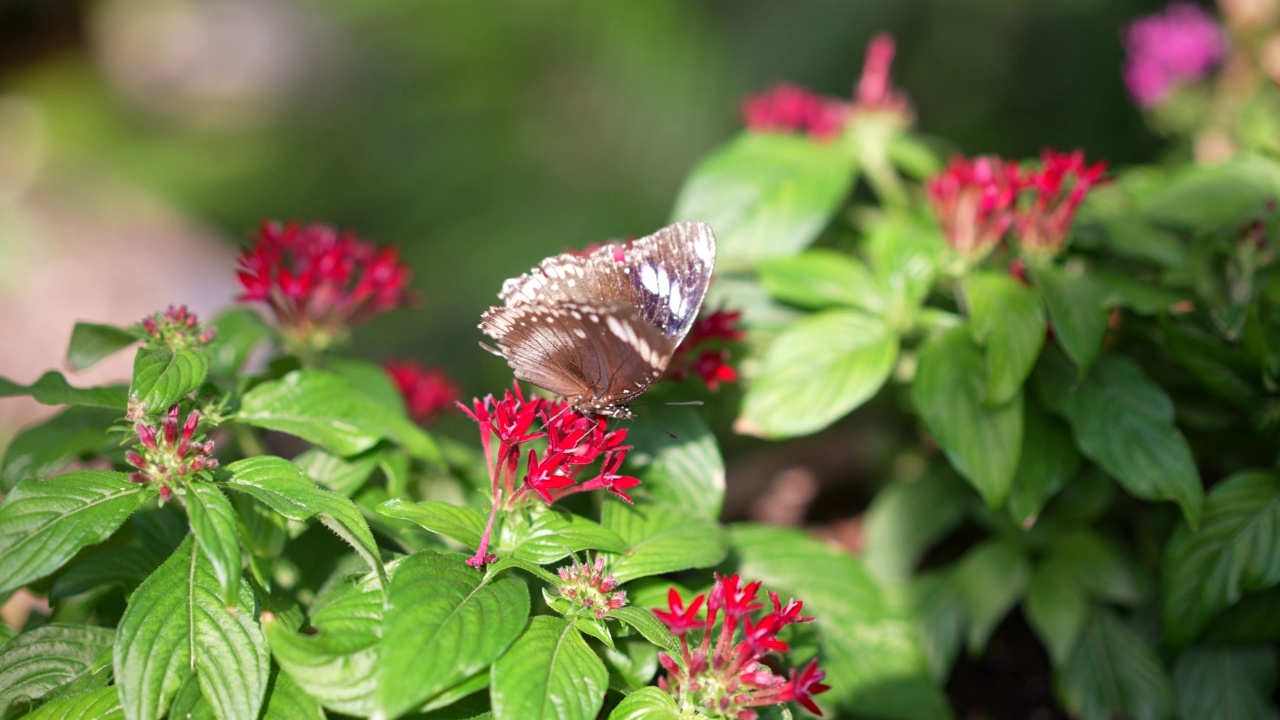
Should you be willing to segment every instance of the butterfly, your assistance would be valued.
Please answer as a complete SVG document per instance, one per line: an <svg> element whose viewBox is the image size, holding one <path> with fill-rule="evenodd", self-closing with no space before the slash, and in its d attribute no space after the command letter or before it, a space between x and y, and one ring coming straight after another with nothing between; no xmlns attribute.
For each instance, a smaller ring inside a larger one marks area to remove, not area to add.
<svg viewBox="0 0 1280 720"><path fill-rule="evenodd" d="M716 254L715 237L709 225L698 222L679 222L630 243L609 243L585 255L567 253L547 258L529 272L506 281L498 297L504 302L483 312L479 328L496 342L496 348L480 343L487 350L506 359L516 377L563 397L572 407L585 414L625 419L633 417L628 404L647 390L663 375L674 353L696 319L710 282Z"/></svg>

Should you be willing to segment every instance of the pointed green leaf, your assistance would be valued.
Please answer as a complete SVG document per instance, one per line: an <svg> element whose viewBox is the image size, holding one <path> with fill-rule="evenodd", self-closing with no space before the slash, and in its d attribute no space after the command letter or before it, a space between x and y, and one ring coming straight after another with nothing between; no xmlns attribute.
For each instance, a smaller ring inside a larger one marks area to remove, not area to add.
<svg viewBox="0 0 1280 720"><path fill-rule="evenodd" d="M323 720L326 716L318 700L304 691L302 687L287 674L282 672L278 668L274 668L268 689L266 706L260 720Z"/></svg>
<svg viewBox="0 0 1280 720"><path fill-rule="evenodd" d="M817 619L806 627L818 635L820 666L828 673L825 681L832 689L816 698L819 705L835 709L831 716L891 717L906 720L933 720L952 717L945 696L934 682L916 629L890 609L880 588L856 557L832 548L797 529L785 529L749 524L736 524L731 528L732 544L739 561L738 571L744 579L763 581L762 590L777 591L784 600L790 596L804 602L804 614Z"/></svg>
<svg viewBox="0 0 1280 720"><path fill-rule="evenodd" d="M1166 547L1164 562L1164 630L1169 642L1178 647L1194 638L1217 613L1240 600L1244 593L1262 590L1280 584L1280 477L1270 472L1248 471L1234 475L1215 486L1208 495L1203 523L1198 532L1182 526L1175 530Z"/></svg>
<svg viewBox="0 0 1280 720"><path fill-rule="evenodd" d="M495 720L594 720L603 704L608 678L607 670L576 629L563 619L546 616L535 616L525 631L506 654L493 665L490 695Z"/></svg>
<svg viewBox="0 0 1280 720"><path fill-rule="evenodd" d="M103 471L80 471L45 480L29 480L21 482L0 506L0 593L5 593L57 570L81 549L107 539L139 505L155 493L149 487L129 482L123 473Z"/></svg>
<svg viewBox="0 0 1280 720"><path fill-rule="evenodd" d="M1274 161L1258 155L1240 154L1226 162L1209 166L1189 164L1170 182L1143 197L1140 210L1144 217L1155 224L1183 229L1195 234L1211 233L1226 228L1233 230L1245 224L1268 216L1267 204L1280 194L1280 170Z"/></svg>
<svg viewBox="0 0 1280 720"><path fill-rule="evenodd" d="M369 449L382 439L391 439L416 456L443 465L443 459L436 442L397 409L380 403L340 376L322 371L297 370L278 380L262 383L245 394L235 419L246 424L292 434L342 456L354 455Z"/></svg>
<svg viewBox="0 0 1280 720"><path fill-rule="evenodd" d="M801 320L775 339L764 357L760 371L747 391L738 425L740 431L768 437L787 437L812 433L824 428L873 397L888 377L898 356L898 340L883 321L850 311L830 311Z"/></svg>
<svg viewBox="0 0 1280 720"><path fill-rule="evenodd" d="M186 348L176 350L162 346L147 346L139 349L134 362L133 377L129 392L130 400L141 404L144 414L152 414L162 412L174 403L200 387L208 373L208 358L202 350Z"/></svg>
<svg viewBox="0 0 1280 720"><path fill-rule="evenodd" d="M120 416L118 411L72 406L43 422L25 429L16 435L4 451L3 467L0 471L0 492L8 492L22 479L46 479L58 473L74 460L84 455L97 452L114 444L104 437L104 430Z"/></svg>
<svg viewBox="0 0 1280 720"><path fill-rule="evenodd" d="M477 548L486 524L486 517L475 509L438 501L411 502L401 499L391 499L376 507L379 514L416 523L427 530L454 540L468 548Z"/></svg>
<svg viewBox="0 0 1280 720"><path fill-rule="evenodd" d="M1030 267L1031 277L1045 303L1057 342L1081 372L1087 371L1100 354L1109 323L1106 305L1107 290L1091 277L1082 273L1071 274L1049 265Z"/></svg>
<svg viewBox="0 0 1280 720"><path fill-rule="evenodd" d="M1023 603L1026 618L1046 647L1055 667L1063 667L1070 657L1087 619L1089 610L1089 604L1083 589L1072 571L1062 563L1049 560L1037 566L1031 576Z"/></svg>
<svg viewBox="0 0 1280 720"><path fill-rule="evenodd" d="M889 293L891 304L885 315L891 327L901 329L911 327L911 318L931 290L934 279L948 250L932 221L899 213L890 213L882 216L870 225L863 247L879 285Z"/></svg>
<svg viewBox="0 0 1280 720"><path fill-rule="evenodd" d="M848 194L856 172L852 157L828 144L797 135L744 133L706 158L691 172L677 198L671 221L696 220L710 224L716 231L718 248L719 271L746 269L763 259L790 255L810 245L833 217Z"/></svg>
<svg viewBox="0 0 1280 720"><path fill-rule="evenodd" d="M966 602L971 620L967 642L970 653L979 654L985 647L988 639L999 623L1023 595L1031 573L1031 567L1024 550L1011 542L988 540L971 549L959 562L956 572L956 578Z"/></svg>
<svg viewBox="0 0 1280 720"><path fill-rule="evenodd" d="M54 691L87 678L92 672L95 661L102 652L111 647L114 631L107 628L52 623L20 634L0 645L0 717L7 717L7 711L39 700Z"/></svg>
<svg viewBox="0 0 1280 720"><path fill-rule="evenodd" d="M231 606L238 593L241 573L240 539L237 529L237 515L230 502L217 487L205 482L190 481L184 483L185 491L182 498L188 513L192 529L199 543L199 549L208 559L221 588L223 602Z"/></svg>
<svg viewBox="0 0 1280 720"><path fill-rule="evenodd" d="M198 682L203 695L219 717L256 718L265 696L270 661L262 631L254 617L255 601L249 588L242 583L237 604L230 607L223 603L219 583L205 554L196 550L194 541L188 538L173 555L134 592L123 615L115 641L114 664L117 686L127 719L136 720L161 719L184 680L198 667Z"/></svg>
<svg viewBox="0 0 1280 720"><path fill-rule="evenodd" d="M668 628L649 610L632 605L625 605L608 613L609 618L621 621L632 627L651 643L667 652L671 657L677 657L680 651L679 644L671 634Z"/></svg>
<svg viewBox="0 0 1280 720"><path fill-rule="evenodd" d="M107 386L84 388L72 387L60 372L48 371L35 382L27 386L23 386L0 376L0 398L8 397L29 396L43 405L73 405L105 408L123 413L126 407L127 393L122 386Z"/></svg>
<svg viewBox="0 0 1280 720"><path fill-rule="evenodd" d="M1163 389L1148 378L1134 361L1126 357L1108 355L1099 359L1081 382L1075 383L1066 372L1047 364L1037 374L1038 386L1047 405L1064 416L1072 428L1080 450L1114 477L1134 496L1149 500L1173 500L1180 506L1184 516L1192 526L1198 525L1204 498L1198 471L1188 443L1174 424L1173 403Z"/></svg>
<svg viewBox="0 0 1280 720"><path fill-rule="evenodd" d="M965 643L969 624L968 605L955 578L955 565L945 569L925 572L910 578L901 588L905 594L900 602L919 629L921 645L933 677L940 685L950 677L952 668Z"/></svg>
<svg viewBox="0 0 1280 720"><path fill-rule="evenodd" d="M862 559L870 573L881 581L905 579L911 575L918 561L931 546L954 528L964 518L972 496L962 481L952 472L944 468L931 471L913 480L892 482L884 486L875 496L865 515Z"/></svg>
<svg viewBox="0 0 1280 720"><path fill-rule="evenodd" d="M1174 666L1173 675L1181 717L1202 720L1276 720L1280 715L1271 699L1277 678L1277 662L1275 648L1256 645L1252 647L1192 647L1180 654Z"/></svg>
<svg viewBox="0 0 1280 720"><path fill-rule="evenodd" d="M1019 460L1023 431L1021 393L1017 394L1005 405L991 408L984 404L986 377L983 355L970 339L968 330L961 325L928 342L920 352L917 373L913 386L914 401L920 416L943 449L954 468L974 486L990 507L999 507L1008 497Z"/></svg>
<svg viewBox="0 0 1280 720"><path fill-rule="evenodd" d="M990 272L976 272L965 277L963 284L970 320L970 330L973 340L986 348L987 386L983 401L989 406L999 406L1008 402L1018 393L1036 361L1044 344L1047 323L1039 294L1008 275Z"/></svg>
<svg viewBox="0 0 1280 720"><path fill-rule="evenodd" d="M646 687L627 695L609 715L609 720L679 720L683 717L673 698L667 693L656 687Z"/></svg>
<svg viewBox="0 0 1280 720"><path fill-rule="evenodd" d="M356 583L349 583L337 590L318 599L310 618L310 633L299 633L289 628L287 624L264 614L263 625L273 655L284 673L293 679L305 692L335 712L366 717L375 712L374 695L378 687L377 680L379 648L383 627L384 596L376 574L370 573Z"/></svg>
<svg viewBox="0 0 1280 720"><path fill-rule="evenodd" d="M1009 500L1009 511L1015 521L1027 528L1034 524L1044 506L1079 470L1081 459L1069 427L1061 420L1049 414L1032 395L1024 396L1024 421L1023 442Z"/></svg>
<svg viewBox="0 0 1280 720"><path fill-rule="evenodd" d="M881 288L869 269L861 262L845 253L819 248L790 257L781 257L763 262L759 268L759 278L762 285L778 300L803 307L821 309L837 306L853 307L875 315L884 310L888 303Z"/></svg>
<svg viewBox="0 0 1280 720"><path fill-rule="evenodd" d="M362 454L345 458L318 448L312 448L293 458L292 462L300 468L315 482L339 494L349 498L362 488L368 479L378 468L386 453L385 447L379 447Z"/></svg>
<svg viewBox="0 0 1280 720"><path fill-rule="evenodd" d="M601 524L621 536L627 542L627 551L611 556L610 570L621 584L642 577L693 568L709 567L721 561L727 552L727 539L721 527L712 520L687 514L664 505L654 504L631 505L609 501L604 504Z"/></svg>
<svg viewBox="0 0 1280 720"><path fill-rule="evenodd" d="M44 705L25 717L28 720L124 720L124 713L115 687L105 687L88 693L60 699Z"/></svg>
<svg viewBox="0 0 1280 720"><path fill-rule="evenodd" d="M513 557L530 561L540 565L546 565L584 550L598 550L610 552L622 552L627 546L626 541L615 532L579 515L546 507L534 507L527 516L508 517L503 526L498 546L500 556L505 551Z"/></svg>
<svg viewBox="0 0 1280 720"><path fill-rule="evenodd" d="M376 543L366 522L356 506L347 498L317 486L299 468L288 461L275 456L258 456L237 461L226 467L224 474L226 487L248 494L263 502L288 519L301 522L314 517L345 541L374 569L385 584L386 577Z"/></svg>
<svg viewBox="0 0 1280 720"><path fill-rule="evenodd" d="M1060 696L1069 711L1083 720L1109 720L1116 717L1133 718L1137 720L1165 720L1174 716L1174 692L1172 684L1155 653L1136 633L1107 610L1095 607L1090 613L1071 657L1058 675L1057 682Z"/></svg>
<svg viewBox="0 0 1280 720"><path fill-rule="evenodd" d="M378 678L377 705L387 717L396 717L424 703L434 695L484 669L508 648L525 626L531 602L524 583L509 574L485 583L481 575L465 564L463 556L424 551L407 557L397 568L388 594Z"/></svg>
<svg viewBox="0 0 1280 720"><path fill-rule="evenodd" d="M77 322L73 329L67 353L67 362L71 369L78 371L89 368L101 360L143 339L139 334L129 329L104 324Z"/></svg>
<svg viewBox="0 0 1280 720"><path fill-rule="evenodd" d="M209 327L217 328L214 337L205 350L210 360L211 372L217 375L232 377L237 375L257 347L272 336L272 330L253 309L243 306L237 306L219 313L208 323Z"/></svg>
<svg viewBox="0 0 1280 720"><path fill-rule="evenodd" d="M725 491L725 468L715 436L700 415L689 407L659 407L646 408L646 415L652 422L632 424L628 429L627 443L633 446L627 461L643 481L642 490L649 497L713 519L719 518Z"/></svg>

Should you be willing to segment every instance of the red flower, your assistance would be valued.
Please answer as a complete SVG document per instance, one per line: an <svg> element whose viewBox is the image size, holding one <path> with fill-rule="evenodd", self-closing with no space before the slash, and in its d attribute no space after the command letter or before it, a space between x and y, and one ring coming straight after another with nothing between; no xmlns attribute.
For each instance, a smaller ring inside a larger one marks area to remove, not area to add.
<svg viewBox="0 0 1280 720"><path fill-rule="evenodd" d="M598 619L604 619L610 611L621 608L626 603L626 591L616 589L618 585L616 576L604 572L604 558L598 555L593 564L580 564L576 561L570 566L561 566L557 571L561 584L556 588L559 595L573 601L590 612Z"/></svg>
<svg viewBox="0 0 1280 720"><path fill-rule="evenodd" d="M1014 205L1022 185L1017 165L992 157L981 157L970 160L958 156L953 158L942 172L926 182L926 192L946 241L968 261L975 262L990 252L1014 222Z"/></svg>
<svg viewBox="0 0 1280 720"><path fill-rule="evenodd" d="M1016 210L1014 223L1020 247L1024 252L1034 255L1056 255L1062 248L1076 212L1090 189L1102 182L1107 165L1105 161L1087 165L1082 150L1062 153L1047 148L1042 154L1040 168L1026 173L1022 186L1026 190L1024 203Z"/></svg>
<svg viewBox="0 0 1280 720"><path fill-rule="evenodd" d="M839 134L845 124L848 106L840 101L824 97L797 86L782 84L765 93L749 96L742 102L742 112L747 129L754 132L786 132L805 133L816 139L829 139Z"/></svg>
<svg viewBox="0 0 1280 720"><path fill-rule="evenodd" d="M140 324L147 334L165 346L175 349L207 345L216 334L216 328L205 328L201 326L195 313L189 312L186 305L170 306L163 313L157 312L142 319Z"/></svg>
<svg viewBox="0 0 1280 720"><path fill-rule="evenodd" d="M143 484L158 483L162 501L167 501L172 495L172 487L183 479L204 475L219 465L217 459L212 457L214 442L196 434L201 414L193 409L181 423L179 405L175 403L169 409L159 428L139 421L135 426L139 443L125 453L125 460L137 470L130 477L132 482Z"/></svg>
<svg viewBox="0 0 1280 720"><path fill-rule="evenodd" d="M458 389L448 378L442 369L434 368L427 368L415 361L387 360L383 366L405 399L410 417L420 424L426 424L445 411L454 406L458 398Z"/></svg>
<svg viewBox="0 0 1280 720"><path fill-rule="evenodd" d="M910 102L902 91L893 89L890 71L895 52L895 42L892 36L887 33L879 33L872 39L867 48L862 74L855 89L854 109L858 111L877 111L897 114L910 121L913 114Z"/></svg>
<svg viewBox="0 0 1280 720"><path fill-rule="evenodd" d="M698 595L686 606L674 587L668 591L668 609L657 608L652 611L681 641L681 656L677 659L660 652L659 660L667 675L659 680L659 687L672 695L682 707L697 709L717 717L754 718L758 716L752 708L794 701L817 714L822 714L811 697L830 689L821 683L825 676L815 660L802 670L791 670L789 679L771 669L774 663L764 664L767 656L786 652L790 646L777 635L788 624L813 620L799 616L800 601L790 600L784 608L775 593L769 593L775 611L758 617L754 614L764 607L754 600L761 584L757 581L742 585L739 576L718 577L711 593ZM709 610L700 620L697 613L705 599ZM724 621L717 622L718 610L724 610Z"/></svg>
<svg viewBox="0 0 1280 720"><path fill-rule="evenodd" d="M398 260L398 251L393 247L379 248L350 232L342 232L318 223L304 226L295 221L284 225L264 221L252 246L241 253L238 276L244 289L239 300L265 302L271 308L288 339L303 348L322 349L346 337L351 327L379 313L407 305L413 300L408 288L410 270Z"/></svg>
<svg viewBox="0 0 1280 720"><path fill-rule="evenodd" d="M738 311L718 310L700 317L675 352L666 372L666 376L678 381L685 379L691 372L701 378L709 390L717 390L720 383L737 381L738 374L731 364L731 350L723 345L740 342L746 334L738 327L741 315Z"/></svg>

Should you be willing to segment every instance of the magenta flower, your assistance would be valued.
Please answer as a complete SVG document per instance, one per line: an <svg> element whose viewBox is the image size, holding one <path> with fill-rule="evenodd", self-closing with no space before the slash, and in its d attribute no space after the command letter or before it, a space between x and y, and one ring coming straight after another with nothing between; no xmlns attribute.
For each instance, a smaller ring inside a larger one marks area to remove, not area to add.
<svg viewBox="0 0 1280 720"><path fill-rule="evenodd" d="M844 127L848 106L839 100L824 97L816 93L794 85L780 84L768 92L749 96L743 101L742 110L745 126L752 132L786 132L805 133L816 139L826 140L835 137Z"/></svg>
<svg viewBox="0 0 1280 720"><path fill-rule="evenodd" d="M165 346L175 349L204 346L209 343L216 334L216 328L206 328L201 325L196 314L189 311L186 305L174 306L170 305L166 311L154 313L142 319L139 323L147 334Z"/></svg>
<svg viewBox="0 0 1280 720"><path fill-rule="evenodd" d="M1032 255L1054 256L1062 249L1075 214L1091 188L1101 183L1107 166L1105 161L1087 164L1081 149L1066 154L1048 148L1042 153L1040 168L1024 172L1022 183L1023 201L1016 211L1014 224L1019 246L1024 253Z"/></svg>
<svg viewBox="0 0 1280 720"><path fill-rule="evenodd" d="M183 479L205 474L218 466L218 460L212 456L214 442L196 433L200 420L200 412L193 410L180 422L179 406L175 403L169 409L159 428L142 422L135 425L139 443L125 453L125 460L137 470L130 477L131 481L140 484L158 483L161 500L166 501L172 497L172 487Z"/></svg>
<svg viewBox="0 0 1280 720"><path fill-rule="evenodd" d="M943 171L926 182L926 192L945 239L962 257L971 262L980 259L993 249L1014 222L1013 208L1022 184L1017 165L994 157L965 158L956 156Z"/></svg>
<svg viewBox="0 0 1280 720"><path fill-rule="evenodd" d="M452 408L458 400L458 389L441 369L424 367L420 362L389 360L382 365L404 398L410 417L420 424L427 424L444 412Z"/></svg>
<svg viewBox="0 0 1280 720"><path fill-rule="evenodd" d="M709 390L716 391L722 382L735 382L738 378L738 373L731 363L732 359L731 345L738 343L746 336L740 325L741 311L717 310L700 316L675 352L666 372L666 377L680 382L692 374L698 375Z"/></svg>
<svg viewBox="0 0 1280 720"><path fill-rule="evenodd" d="M557 591L559 595L575 603L589 612L597 619L603 619L611 611L621 608L626 602L626 591L617 589L618 582L615 576L604 571L604 557L598 557L590 564L574 562L571 566L562 566L557 570L560 581Z"/></svg>
<svg viewBox="0 0 1280 720"><path fill-rule="evenodd" d="M1199 7L1189 2L1178 2L1168 6L1164 12L1141 18L1130 25L1125 36L1127 55L1124 70L1124 81L1136 103L1145 108L1158 106L1165 101L1177 85L1198 81L1222 61L1226 51L1222 30L1212 17Z"/></svg>

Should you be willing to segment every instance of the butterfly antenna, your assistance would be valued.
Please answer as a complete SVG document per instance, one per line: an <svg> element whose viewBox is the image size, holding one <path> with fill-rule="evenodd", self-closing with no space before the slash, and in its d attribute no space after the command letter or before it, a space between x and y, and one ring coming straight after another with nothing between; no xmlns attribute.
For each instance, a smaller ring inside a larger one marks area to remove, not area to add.
<svg viewBox="0 0 1280 720"><path fill-rule="evenodd" d="M644 421L651 425L658 430L669 437L673 440L679 440L678 436L660 425L649 417L642 415L636 415L633 417Z"/></svg>

